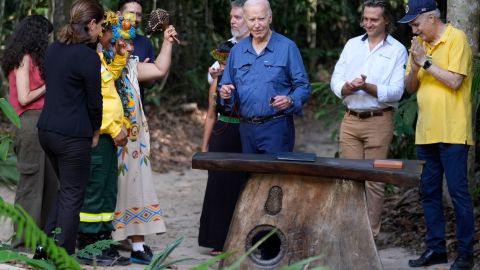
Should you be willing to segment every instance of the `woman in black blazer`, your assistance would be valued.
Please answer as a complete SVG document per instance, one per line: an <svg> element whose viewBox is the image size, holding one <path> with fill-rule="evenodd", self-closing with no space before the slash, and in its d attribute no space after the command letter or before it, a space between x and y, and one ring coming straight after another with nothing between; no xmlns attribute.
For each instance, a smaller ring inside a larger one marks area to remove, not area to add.
<svg viewBox="0 0 480 270"><path fill-rule="evenodd" d="M44 108L38 122L39 139L41 144L52 164L59 179L60 188L56 195L55 203L50 209L44 231L50 236L55 228L60 228L61 232L55 236L58 245L65 248L68 254L73 254L75 250L75 242L79 224L79 213L83 203L85 189L89 179L91 148L95 146L98 141L102 115L102 104L100 68L100 60L95 50L94 45L100 32L104 11L98 0L76 0L71 7L69 23L61 29L58 35L59 39L50 46L47 52L45 62L45 70L46 92Z"/></svg>

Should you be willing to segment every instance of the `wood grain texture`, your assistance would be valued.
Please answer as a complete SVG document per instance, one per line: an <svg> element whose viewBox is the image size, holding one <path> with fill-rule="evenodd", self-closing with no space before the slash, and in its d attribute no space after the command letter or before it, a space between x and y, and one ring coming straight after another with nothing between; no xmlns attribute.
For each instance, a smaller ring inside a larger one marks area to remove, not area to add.
<svg viewBox="0 0 480 270"><path fill-rule="evenodd" d="M403 161L403 169L373 168L373 160L358 160L318 157L315 162L301 162L277 160L275 156L271 155L207 152L209 153L196 153L192 158L192 168L196 169L215 170L240 171L262 173L272 173L301 175L318 176L329 178L354 180L363 182L368 180L369 181L389 183L401 186L418 186L424 161L408 160Z"/></svg>
<svg viewBox="0 0 480 270"><path fill-rule="evenodd" d="M245 260L239 269L277 269L281 266L288 265L306 258L322 254L322 259L310 266L327 266L331 269L338 270L365 269L373 270L382 268L373 239L367 215L364 192L364 184L359 182L308 176L292 175L252 174L246 186L241 195L232 220L229 233L224 250L233 251L238 251L236 255L224 261L222 265L229 265L247 250L248 235L258 226L269 225L278 229L285 237L285 243L282 243L284 251L275 265L261 266L250 257ZM282 209L277 215L271 215L267 213L264 207L272 187L279 187L283 190Z"/></svg>
<svg viewBox="0 0 480 270"><path fill-rule="evenodd" d="M269 239L269 246L259 248L244 261L239 269L275 269L317 255L323 255L322 259L309 266L326 266L334 270L368 269L373 270L382 269L368 219L365 197L364 180L382 182L405 186L415 186L419 184L423 161L403 161L402 169L374 168L372 160L353 160L317 157L315 162L283 161L272 155L239 154L229 153L196 153L192 159L192 168L197 169L237 171L250 172L249 179L238 201L224 249L228 251L238 251L235 255L226 259L221 265L230 265L259 240L261 236L273 228L278 230L275 236Z"/></svg>

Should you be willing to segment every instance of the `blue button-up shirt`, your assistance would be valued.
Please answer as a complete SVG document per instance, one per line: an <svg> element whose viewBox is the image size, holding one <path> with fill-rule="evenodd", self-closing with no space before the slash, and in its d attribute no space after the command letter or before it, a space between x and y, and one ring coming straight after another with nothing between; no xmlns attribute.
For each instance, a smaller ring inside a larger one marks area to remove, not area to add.
<svg viewBox="0 0 480 270"><path fill-rule="evenodd" d="M273 31L271 37L265 49L258 56L252 45L252 37L245 38L233 47L228 58L220 84L219 89L222 85L233 84L235 88L230 99L226 100L222 100L220 105L224 106L226 111L231 111L234 103L238 104L240 115L245 118L264 117L275 115L280 112L270 105L270 98L280 95L290 96L294 102L294 105L288 108L284 114L302 114L302 107L309 97L311 91L308 79L299 50L295 43L287 38Z"/></svg>

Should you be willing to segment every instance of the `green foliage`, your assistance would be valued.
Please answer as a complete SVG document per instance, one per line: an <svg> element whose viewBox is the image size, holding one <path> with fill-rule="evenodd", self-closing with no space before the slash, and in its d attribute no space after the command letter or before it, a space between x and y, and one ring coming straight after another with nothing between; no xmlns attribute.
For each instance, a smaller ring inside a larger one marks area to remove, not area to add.
<svg viewBox="0 0 480 270"><path fill-rule="evenodd" d="M223 270L230 270L239 269L239 266L240 268L242 262L253 252L263 243L270 237L277 232L277 229L274 229L264 236L256 243L245 253L240 256L233 264L227 267L224 267Z"/></svg>
<svg viewBox="0 0 480 270"><path fill-rule="evenodd" d="M473 70L472 93L472 101L474 105L472 114L473 116L473 122L474 138L476 142L475 149L475 158L476 156L475 165L475 182L476 186L472 189L475 197L480 197L480 139L479 141L480 135L480 125L479 121L480 117L480 109L479 111L480 103L480 56L478 56L473 58Z"/></svg>
<svg viewBox="0 0 480 270"><path fill-rule="evenodd" d="M188 261L194 259L186 258L177 260L170 262L166 262L167 257L182 243L184 237L180 237L171 243L161 252L154 256L151 263L144 269L147 270L159 270L166 269L172 266L181 262Z"/></svg>
<svg viewBox="0 0 480 270"><path fill-rule="evenodd" d="M144 270L159 270L168 268L168 267L183 261L190 260L192 259L182 259L178 260L168 263L163 263L173 250L179 246L183 240L183 238L179 238L173 242L168 245L162 252L155 256L151 264ZM277 232L277 229L272 230L262 238L244 254L242 254L232 265L221 268L224 270L232 270L239 269L243 261L263 243L270 237ZM190 269L193 270L206 270L214 266L218 262L227 258L235 254L235 252L225 252L212 258L206 262L200 264ZM313 256L315 257L308 258L288 266L281 267L280 270L299 270L303 269L311 263L322 258L324 256ZM318 270L326 270L329 268L320 267L311 269Z"/></svg>
<svg viewBox="0 0 480 270"><path fill-rule="evenodd" d="M52 270L56 270L55 266L46 261L42 260L38 260L32 259L24 255L20 254L17 252L9 250L1 250L0 253L0 263L3 263L15 261L19 261L31 266L37 269Z"/></svg>
<svg viewBox="0 0 480 270"><path fill-rule="evenodd" d="M19 173L16 166L17 162L15 156L13 156L8 158L4 161L0 161L0 183L1 183L8 186L12 185L16 185L18 182L19 177Z"/></svg>
<svg viewBox="0 0 480 270"><path fill-rule="evenodd" d="M227 258L236 253L233 252L225 252L223 253L218 255L210 259L206 262L202 263L191 269L192 270L207 270L218 262Z"/></svg>
<svg viewBox="0 0 480 270"><path fill-rule="evenodd" d="M315 99L315 103L318 107L315 113L314 117L317 119L326 121L326 124L329 125L332 123L337 123L342 117L345 110L344 106L339 98L332 92L330 88L330 84L326 82L315 82L311 84L312 88L312 95Z"/></svg>
<svg viewBox="0 0 480 270"><path fill-rule="evenodd" d="M0 108L8 119L18 128L21 128L20 119L17 114L13 108L5 98L0 98Z"/></svg>
<svg viewBox="0 0 480 270"><path fill-rule="evenodd" d="M399 104L399 106L394 115L394 127L393 138L390 147L390 158L403 159L416 159L415 148L415 132L414 130L416 121L417 113L417 104L416 95L412 95L407 98L402 100Z"/></svg>
<svg viewBox="0 0 480 270"><path fill-rule="evenodd" d="M478 115L479 111L480 101L480 56L478 56L473 58L473 66L472 71L473 69L472 90L472 101L474 105L474 109L473 113L477 115ZM477 138L479 137L477 133ZM477 131L478 133L478 128Z"/></svg>
<svg viewBox="0 0 480 270"><path fill-rule="evenodd" d="M77 261L73 258L69 256L63 248L59 247L55 244L54 240L50 238L41 230L37 226L30 216L18 205L12 205L3 201L3 200L0 196L0 217L6 218L10 218L17 227L17 237L24 239L25 246L32 249L35 249L37 245L42 245L44 248L50 260L58 270L79 270L81 269Z"/></svg>
<svg viewBox="0 0 480 270"><path fill-rule="evenodd" d="M0 137L0 161L4 161L8 158L7 157L9 151L10 145L12 142L12 141L9 136L4 136L6 137Z"/></svg>
<svg viewBox="0 0 480 270"><path fill-rule="evenodd" d="M315 119L322 120L328 128L332 124L338 123L342 118L345 112L345 108L341 100L332 92L330 88L330 84L326 82L315 82L311 84L312 88L312 95L314 100L314 104L318 107L317 108L314 115ZM330 136L330 140L337 141L338 129L334 129Z"/></svg>
<svg viewBox="0 0 480 270"><path fill-rule="evenodd" d="M9 185L18 183L19 174L16 168L16 158L11 156L11 146L13 142L9 133L5 134L0 134L0 182ZM0 109L3 113L15 126L20 127L20 120L18 116L13 108L6 99L0 97Z"/></svg>
<svg viewBox="0 0 480 270"><path fill-rule="evenodd" d="M112 245L119 245L119 242L117 241L112 240L108 239L109 240L100 240L94 243L88 245L84 248L76 252L76 257L82 257L87 258L97 256L102 254L102 251L108 248Z"/></svg>

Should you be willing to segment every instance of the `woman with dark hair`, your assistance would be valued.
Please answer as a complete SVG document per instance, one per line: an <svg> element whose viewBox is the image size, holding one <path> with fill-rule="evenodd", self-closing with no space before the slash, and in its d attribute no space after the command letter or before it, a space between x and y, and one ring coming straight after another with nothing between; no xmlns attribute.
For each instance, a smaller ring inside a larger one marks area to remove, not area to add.
<svg viewBox="0 0 480 270"><path fill-rule="evenodd" d="M7 44L2 61L2 69L8 77L10 101L21 121L21 128L15 131L14 149L17 156L17 168L20 174L15 196L15 204L22 206L40 228L44 227L46 214L52 202L51 198L57 189L57 179L52 167L40 145L36 125L44 104L45 84L44 80L45 76L44 59L48 44L48 37L54 27L45 17L38 15L32 15L21 20ZM12 246L17 247L23 245L23 240L19 237L12 242Z"/></svg>
<svg viewBox="0 0 480 270"><path fill-rule="evenodd" d="M101 66L100 58L95 50L95 43L102 29L101 24L103 20L104 10L98 0L76 0L71 7L69 23L59 31L59 41L54 42L49 48L46 55L45 66L46 90L45 105L38 123L38 130L40 142L51 162L59 179L60 187L53 206L50 210L44 231L50 236L56 227L62 230L54 237L58 245L65 248L68 254L73 254L75 250L75 244L79 223L79 214L83 203L85 191L89 178L91 155L91 148L97 146L102 117L102 103L100 70ZM37 248L37 258L41 255Z"/></svg>

